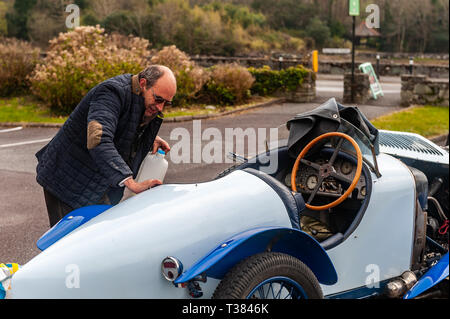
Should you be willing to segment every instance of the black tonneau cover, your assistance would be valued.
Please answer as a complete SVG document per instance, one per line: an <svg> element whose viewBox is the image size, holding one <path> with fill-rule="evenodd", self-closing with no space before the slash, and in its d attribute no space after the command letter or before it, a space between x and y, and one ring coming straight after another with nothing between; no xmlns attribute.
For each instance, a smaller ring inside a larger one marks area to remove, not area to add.
<svg viewBox="0 0 450 319"><path fill-rule="evenodd" d="M287 127L289 131L288 146L290 156L296 157L305 146L313 139L318 136L328 132L342 132L354 137L358 134L359 139L369 143L374 147L375 154L379 154L378 139L378 131L367 119L364 115L357 107L345 106L341 105L333 98L311 111L296 115L295 117L287 122Z"/></svg>

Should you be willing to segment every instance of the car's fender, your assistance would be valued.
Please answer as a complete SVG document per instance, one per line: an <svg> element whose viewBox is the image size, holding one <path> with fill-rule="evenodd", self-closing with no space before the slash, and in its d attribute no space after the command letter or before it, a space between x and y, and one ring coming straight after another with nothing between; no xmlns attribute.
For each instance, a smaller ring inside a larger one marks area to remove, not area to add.
<svg viewBox="0 0 450 319"><path fill-rule="evenodd" d="M59 222L50 229L43 235L39 239L36 244L39 249L43 251L56 242L71 232L87 222L93 218L107 210L113 206L110 205L93 205L76 209L62 218Z"/></svg>
<svg viewBox="0 0 450 319"><path fill-rule="evenodd" d="M404 299L412 299L416 297L430 288L434 286L440 282L444 279L449 276L449 253L447 252L433 267L428 270L410 290L405 294Z"/></svg>
<svg viewBox="0 0 450 319"><path fill-rule="evenodd" d="M309 267L315 275L320 283L330 285L337 282L337 274L335 268L326 252L314 238L302 231L288 228L278 227L260 227L240 233L225 241L203 257L176 279L174 283L179 284L187 282L203 274L216 279L222 279L229 270L236 264L245 258L261 252L268 251L285 253L293 256L299 259Z"/></svg>

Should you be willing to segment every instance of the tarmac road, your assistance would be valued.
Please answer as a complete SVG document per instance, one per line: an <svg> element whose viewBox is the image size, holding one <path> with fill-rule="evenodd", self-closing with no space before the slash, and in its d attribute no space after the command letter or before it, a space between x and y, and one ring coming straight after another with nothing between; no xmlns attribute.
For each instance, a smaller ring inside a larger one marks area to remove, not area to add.
<svg viewBox="0 0 450 319"><path fill-rule="evenodd" d="M318 97L318 101L324 101L332 97L336 97L337 100L342 103L342 98L344 90L343 85L343 75L319 74L316 81L316 93ZM377 100L370 100L368 103L375 106L396 106L400 105L401 80L400 77L382 76L379 80L384 96L382 97L378 97Z"/></svg>
<svg viewBox="0 0 450 319"><path fill-rule="evenodd" d="M36 160L34 154L47 143L57 132L58 128L25 128L13 130L0 126L0 262L16 262L23 265L40 252L34 243L49 229L48 218L42 188L36 183L35 175ZM289 103L256 109L229 116L200 121L202 133L207 128L217 128L224 137L226 128L241 128L245 130L249 128L256 128L265 129L268 137L270 128L278 128L278 140L282 143L289 135L284 123L295 115L315 108L323 101L326 91L319 91L317 103L295 104ZM218 164L196 163L185 163L175 164L168 153L169 167L164 183L182 183L203 182L213 179L224 169L233 164L227 163ZM179 138L170 138L175 129L185 128L191 137L190 148L203 148L208 141L192 143L194 129L193 122L163 123L159 135L166 140L173 146L179 142ZM360 105L358 106L369 119L400 109L398 106ZM242 141L236 141L237 145L244 145L244 155L248 155L248 142ZM342 96L342 94L328 91L328 95ZM221 145L228 145L235 143L229 142ZM322 87L319 78L318 88ZM269 141L274 143L276 138Z"/></svg>

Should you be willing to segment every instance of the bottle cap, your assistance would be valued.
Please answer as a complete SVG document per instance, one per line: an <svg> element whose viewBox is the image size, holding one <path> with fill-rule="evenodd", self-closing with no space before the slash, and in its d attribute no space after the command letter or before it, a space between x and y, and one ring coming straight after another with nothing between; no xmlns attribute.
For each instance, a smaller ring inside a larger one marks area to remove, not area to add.
<svg viewBox="0 0 450 319"><path fill-rule="evenodd" d="M159 149L158 148L158 153L164 155L165 155L165 152L163 150Z"/></svg>

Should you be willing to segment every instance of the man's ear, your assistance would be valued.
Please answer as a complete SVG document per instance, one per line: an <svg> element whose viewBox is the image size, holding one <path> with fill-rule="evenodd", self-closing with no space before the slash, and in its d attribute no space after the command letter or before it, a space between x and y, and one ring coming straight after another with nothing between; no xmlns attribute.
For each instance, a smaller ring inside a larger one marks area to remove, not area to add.
<svg viewBox="0 0 450 319"><path fill-rule="evenodd" d="M147 86L146 80L145 78L141 78L139 81L140 87L142 92L144 88L145 90L146 88L146 84Z"/></svg>

